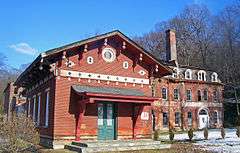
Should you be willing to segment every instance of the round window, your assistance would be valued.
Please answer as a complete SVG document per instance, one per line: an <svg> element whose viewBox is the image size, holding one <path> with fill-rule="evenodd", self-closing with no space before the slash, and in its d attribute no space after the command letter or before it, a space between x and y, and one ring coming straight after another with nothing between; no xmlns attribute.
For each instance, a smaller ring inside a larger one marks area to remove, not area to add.
<svg viewBox="0 0 240 153"><path fill-rule="evenodd" d="M103 48L102 55L103 59L107 62L113 62L115 60L116 56L115 51L113 49L109 48L105 48L104 50Z"/></svg>

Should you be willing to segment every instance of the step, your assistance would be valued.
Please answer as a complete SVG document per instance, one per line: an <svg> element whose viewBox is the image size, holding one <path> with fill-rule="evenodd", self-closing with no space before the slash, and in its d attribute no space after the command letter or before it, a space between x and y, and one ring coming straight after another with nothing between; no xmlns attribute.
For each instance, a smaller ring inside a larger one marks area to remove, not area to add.
<svg viewBox="0 0 240 153"><path fill-rule="evenodd" d="M117 141L101 142L77 142L73 141L72 144L73 145L79 146L82 147L105 147L109 146L110 143L112 147L113 146L117 147L122 146L134 146L149 145L158 145L162 143L159 141L126 141L120 142L122 141Z"/></svg>
<svg viewBox="0 0 240 153"><path fill-rule="evenodd" d="M110 144L109 142L108 146L102 147L97 146L95 147L82 147L75 145L65 145L65 149L72 150L70 151L75 151L80 153L84 153L99 152L104 152L119 151L136 150L142 150L157 149L161 149L170 148L171 145L169 144L159 144L143 145L127 146L112 146L111 142Z"/></svg>

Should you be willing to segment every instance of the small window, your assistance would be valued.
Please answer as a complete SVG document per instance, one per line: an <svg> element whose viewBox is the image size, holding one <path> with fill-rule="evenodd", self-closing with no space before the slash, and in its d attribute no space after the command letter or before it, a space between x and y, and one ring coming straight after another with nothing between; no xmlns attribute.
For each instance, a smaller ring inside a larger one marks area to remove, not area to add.
<svg viewBox="0 0 240 153"><path fill-rule="evenodd" d="M178 89L174 89L174 100L178 100L179 98L179 90Z"/></svg>
<svg viewBox="0 0 240 153"><path fill-rule="evenodd" d="M162 88L162 99L166 100L167 98L167 89L166 88Z"/></svg>
<svg viewBox="0 0 240 153"><path fill-rule="evenodd" d="M127 61L124 61L123 63L123 67L124 69L128 69L129 65Z"/></svg>
<svg viewBox="0 0 240 153"><path fill-rule="evenodd" d="M201 70L199 71L198 72L198 80L202 81L206 81L206 72L202 70Z"/></svg>
<svg viewBox="0 0 240 153"><path fill-rule="evenodd" d="M191 101L192 99L192 95L191 90L187 90L187 101Z"/></svg>
<svg viewBox="0 0 240 153"><path fill-rule="evenodd" d="M199 89L197 92L198 101L201 101L201 91Z"/></svg>
<svg viewBox="0 0 240 153"><path fill-rule="evenodd" d="M192 112L188 112L187 115L188 121L188 125L191 126L192 124Z"/></svg>
<svg viewBox="0 0 240 153"><path fill-rule="evenodd" d="M213 118L214 124L218 124L218 112L216 110L213 115Z"/></svg>
<svg viewBox="0 0 240 153"><path fill-rule="evenodd" d="M164 112L163 113L163 127L166 127L164 128L168 127L168 113Z"/></svg>
<svg viewBox="0 0 240 153"><path fill-rule="evenodd" d="M214 73L211 75L211 81L214 82L218 82L218 76L216 72L212 72Z"/></svg>
<svg viewBox="0 0 240 153"><path fill-rule="evenodd" d="M188 68L185 72L185 79L192 79L192 71L189 69Z"/></svg>
<svg viewBox="0 0 240 153"><path fill-rule="evenodd" d="M89 56L88 58L87 56L87 63L89 64L93 64L94 62L94 61L93 57Z"/></svg>
<svg viewBox="0 0 240 153"><path fill-rule="evenodd" d="M180 126L181 120L181 116L180 112L176 112L175 115L175 126Z"/></svg>
<svg viewBox="0 0 240 153"><path fill-rule="evenodd" d="M174 72L172 73L172 77L175 78L179 77L178 76L178 69L176 68L173 69Z"/></svg>
<svg viewBox="0 0 240 153"><path fill-rule="evenodd" d="M208 93L207 89L205 89L203 95L203 97L205 101L208 100Z"/></svg>

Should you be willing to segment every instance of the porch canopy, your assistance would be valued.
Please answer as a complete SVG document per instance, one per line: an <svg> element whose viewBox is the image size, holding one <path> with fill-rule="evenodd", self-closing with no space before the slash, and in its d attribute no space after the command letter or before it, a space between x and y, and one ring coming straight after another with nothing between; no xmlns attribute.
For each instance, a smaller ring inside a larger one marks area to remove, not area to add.
<svg viewBox="0 0 240 153"><path fill-rule="evenodd" d="M86 86L84 85L73 85L72 88L78 95L83 96L84 101L87 103L93 103L97 101L106 101L117 102L136 103L141 103L150 104L159 99L160 98L145 96L145 95L142 91L135 89L125 89L121 88L105 87Z"/></svg>

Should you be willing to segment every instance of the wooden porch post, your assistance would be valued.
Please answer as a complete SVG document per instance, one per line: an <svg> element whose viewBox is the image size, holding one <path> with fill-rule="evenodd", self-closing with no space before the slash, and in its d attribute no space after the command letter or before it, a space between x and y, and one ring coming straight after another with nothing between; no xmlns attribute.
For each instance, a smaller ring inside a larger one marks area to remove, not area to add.
<svg viewBox="0 0 240 153"><path fill-rule="evenodd" d="M79 110L77 114L76 115L76 134L75 139L76 141L80 141L80 132L82 120L86 109L86 106L85 101L78 101Z"/></svg>

